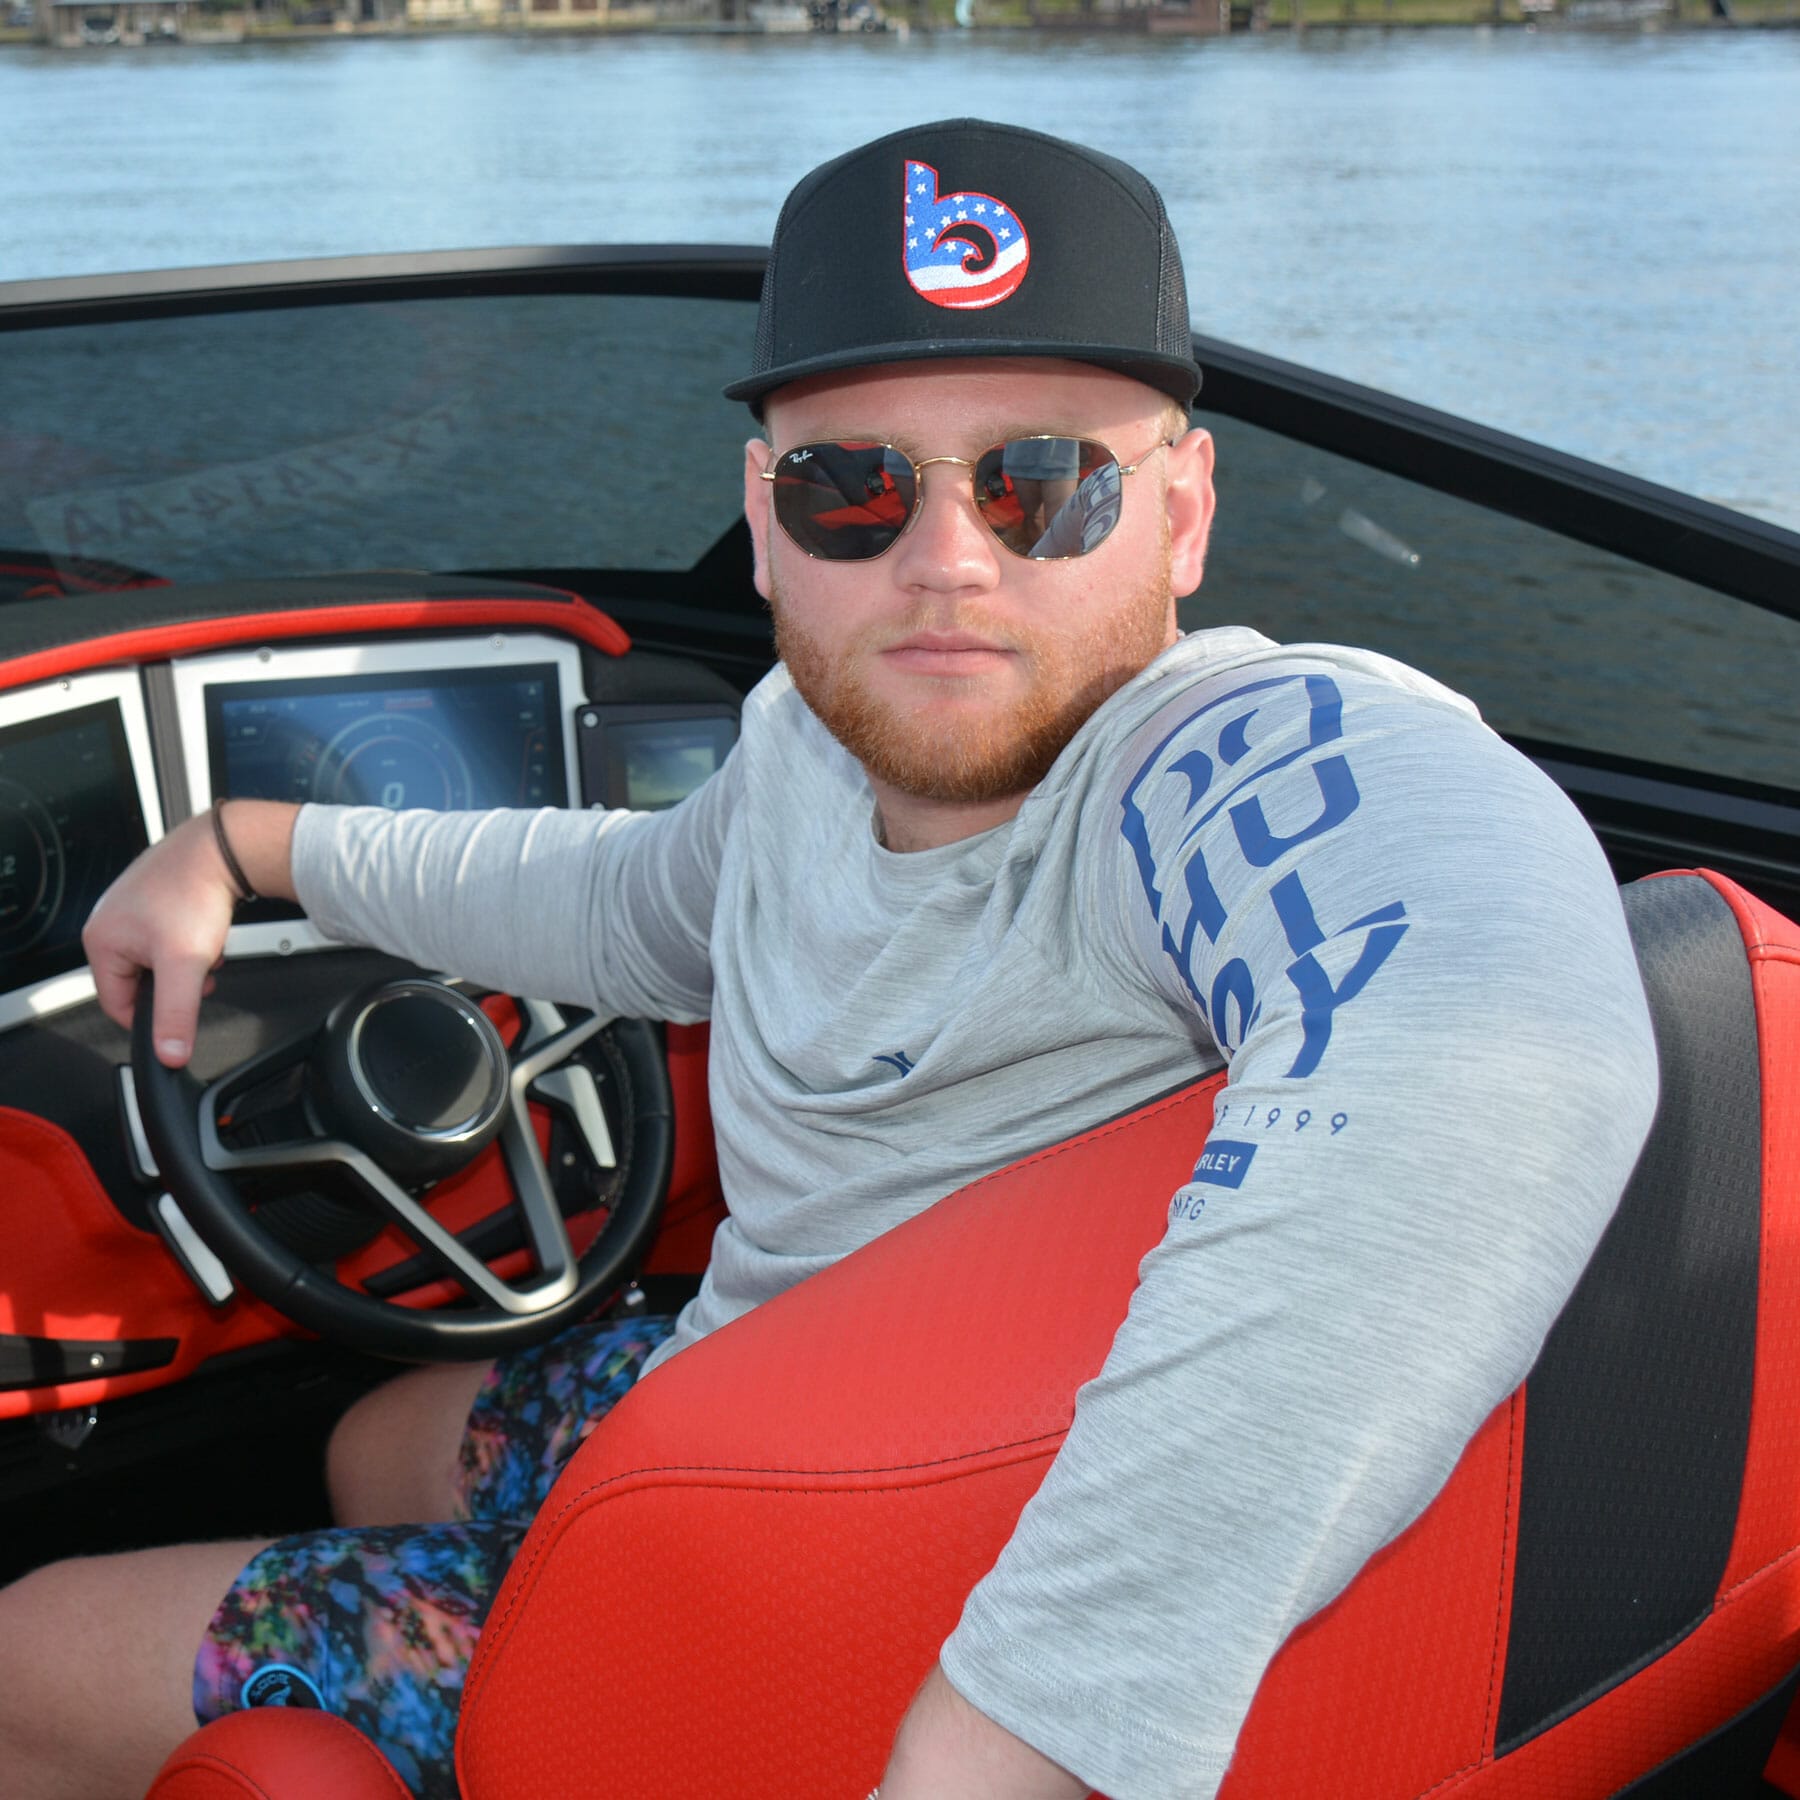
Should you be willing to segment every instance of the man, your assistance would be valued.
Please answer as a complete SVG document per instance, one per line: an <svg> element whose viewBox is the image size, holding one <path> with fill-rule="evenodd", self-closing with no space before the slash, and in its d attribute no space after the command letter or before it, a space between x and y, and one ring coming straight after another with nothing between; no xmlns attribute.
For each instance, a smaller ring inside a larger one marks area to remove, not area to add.
<svg viewBox="0 0 1800 1800"><path fill-rule="evenodd" d="M102 900L87 939L105 1007L127 1018L141 969L155 970L158 1053L179 1064L239 891L297 895L325 929L510 989L713 1024L712 1109L730 1207L700 1296L672 1326L585 1328L494 1370L416 1372L354 1408L332 1447L333 1498L349 1533L155 1552L45 1571L0 1600L0 1641L36 1646L0 1679L0 1742L31 1796L125 1791L199 1715L275 1700L326 1703L375 1736L421 1795L453 1793L447 1762L462 1668L508 1558L579 1433L644 1369L987 1171L1220 1064L1232 1077L1101 1375L1082 1391L1068 1442L900 1727L884 1797L1211 1796L1268 1657L1424 1507L1485 1415L1521 1379L1615 1205L1647 1130L1656 1086L1649 1027L1616 896L1597 846L1558 791L1429 678L1357 650L1283 649L1240 627L1179 636L1174 599L1199 584L1213 509L1211 442L1185 418L1196 385L1180 264L1155 190L1125 165L1035 133L962 121L902 131L813 172L783 208L765 288L753 373L733 388L767 423L746 448L745 505L782 663L747 700L741 743L715 780L667 815L409 815L241 802L177 829Z"/></svg>

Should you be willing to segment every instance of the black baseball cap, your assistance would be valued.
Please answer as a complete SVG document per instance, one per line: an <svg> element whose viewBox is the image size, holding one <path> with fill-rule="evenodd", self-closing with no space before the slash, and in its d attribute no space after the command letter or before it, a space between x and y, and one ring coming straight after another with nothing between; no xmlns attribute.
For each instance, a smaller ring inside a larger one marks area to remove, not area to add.
<svg viewBox="0 0 1800 1800"><path fill-rule="evenodd" d="M769 392L804 377L879 364L931 358L1050 355L1124 372L1188 405L1199 389L1179 250L1159 194L1145 176L1117 159L1030 129L963 118L907 128L836 158L802 178L781 209L764 277L751 372L723 390L758 413Z"/></svg>

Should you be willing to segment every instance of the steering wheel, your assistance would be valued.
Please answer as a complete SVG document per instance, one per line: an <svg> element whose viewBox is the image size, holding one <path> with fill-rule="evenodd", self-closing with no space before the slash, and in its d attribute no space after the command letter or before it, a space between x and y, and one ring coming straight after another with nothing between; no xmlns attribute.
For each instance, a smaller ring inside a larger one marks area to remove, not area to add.
<svg viewBox="0 0 1800 1800"><path fill-rule="evenodd" d="M593 1072L576 1055L610 1023L601 1016L570 1018L547 1002L521 1001L525 1029L510 1051L486 1011L455 981L418 976L380 982L340 1001L317 1027L252 1057L204 1087L188 1071L167 1069L153 1053L151 978L141 981L132 1038L132 1067L145 1134L171 1195L207 1246L243 1286L292 1320L346 1347L405 1361L479 1360L542 1341L587 1314L647 1253L659 1222L673 1158L673 1101L659 1034L643 1021L614 1021L605 1049L624 1101L624 1172L605 1227L577 1259L527 1104L530 1098L550 1102L573 1127L574 1141L598 1168L614 1166L611 1140ZM462 1288L466 1303L434 1311L383 1300L339 1283L316 1245L295 1247L251 1206L243 1188L302 1183L325 1164L348 1173L368 1224L394 1223L421 1251L422 1281L447 1274ZM503 1279L420 1203L418 1189L467 1165L496 1139L500 1143L515 1218L534 1267L517 1282Z"/></svg>

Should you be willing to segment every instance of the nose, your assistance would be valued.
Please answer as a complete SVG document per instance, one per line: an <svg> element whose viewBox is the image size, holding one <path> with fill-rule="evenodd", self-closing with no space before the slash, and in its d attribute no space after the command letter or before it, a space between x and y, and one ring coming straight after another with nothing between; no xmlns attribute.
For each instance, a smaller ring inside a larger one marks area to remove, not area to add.
<svg viewBox="0 0 1800 1800"><path fill-rule="evenodd" d="M921 591L989 590L998 584L1001 574L1000 558L1005 554L975 508L969 467L947 460L921 470L921 496L916 513L892 554L898 559L895 576L902 586Z"/></svg>

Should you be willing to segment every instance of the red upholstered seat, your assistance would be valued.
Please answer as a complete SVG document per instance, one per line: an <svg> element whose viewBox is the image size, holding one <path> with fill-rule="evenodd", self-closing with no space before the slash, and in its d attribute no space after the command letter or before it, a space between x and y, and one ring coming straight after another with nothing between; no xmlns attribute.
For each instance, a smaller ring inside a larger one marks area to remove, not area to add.
<svg viewBox="0 0 1800 1800"><path fill-rule="evenodd" d="M369 1739L339 1719L321 1712L271 1708L229 1715L190 1737L166 1761L150 1791L150 1800L295 1800L303 1795L332 1800L408 1800L409 1790Z"/></svg>
<svg viewBox="0 0 1800 1800"><path fill-rule="evenodd" d="M1718 1772L1764 1765L1800 1664L1800 931L1726 882L1684 876L1640 885L1628 902L1657 1017L1666 1081L1652 1152L1530 1381L1484 1424L1439 1499L1324 1612L1293 1634L1264 1679L1225 1786L1226 1800L1330 1794L1342 1800L1415 1800L1419 1795L1572 1800L1723 1792ZM974 1184L869 1248L693 1348L646 1380L581 1450L537 1521L504 1587L470 1672L457 1756L467 1800L559 1796L860 1796L874 1784L904 1706L1063 1439L1077 1385L1098 1367L1211 1117L1209 1082ZM1698 1451L1591 1504L1611 1465L1656 1468L1664 1428L1678 1436L1698 1417ZM1721 1132L1736 1142L1736 1163L1715 1157ZM156 1800L211 1793L170 1785ZM1670 1763L1712 1733L1714 1748Z"/></svg>

